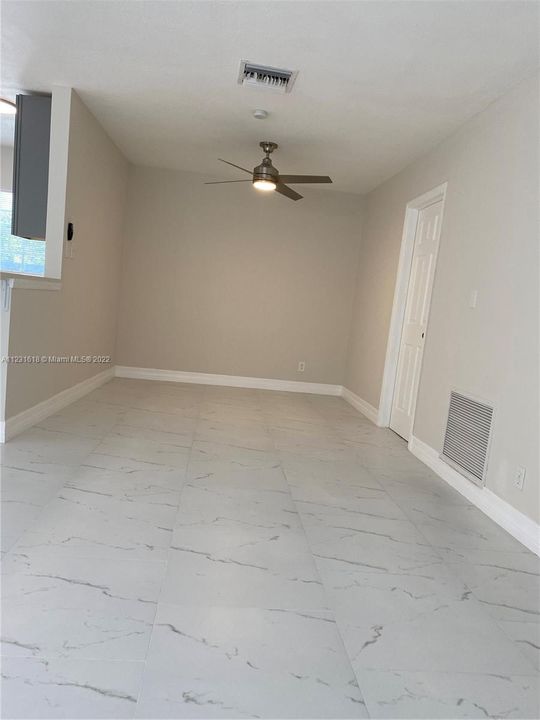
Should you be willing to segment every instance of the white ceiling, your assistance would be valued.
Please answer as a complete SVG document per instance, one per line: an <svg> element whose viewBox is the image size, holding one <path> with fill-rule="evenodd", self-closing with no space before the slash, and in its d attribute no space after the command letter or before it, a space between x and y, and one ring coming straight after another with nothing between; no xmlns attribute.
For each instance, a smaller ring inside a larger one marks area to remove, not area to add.
<svg viewBox="0 0 540 720"><path fill-rule="evenodd" d="M276 166L285 173L329 173L334 179L334 189L365 193L409 163L538 67L538 2L472 0L442 1L256 1L84 1L2 1L2 83L4 96L12 97L17 90L49 91L54 84L73 86L129 159L136 163L207 173L217 179L238 178L240 173L217 162L219 156L252 168L262 155L256 143L265 138L281 145L274 158ZM300 70L291 95L244 88L236 83L240 59ZM250 112L260 106L271 113L266 121L255 120Z"/></svg>

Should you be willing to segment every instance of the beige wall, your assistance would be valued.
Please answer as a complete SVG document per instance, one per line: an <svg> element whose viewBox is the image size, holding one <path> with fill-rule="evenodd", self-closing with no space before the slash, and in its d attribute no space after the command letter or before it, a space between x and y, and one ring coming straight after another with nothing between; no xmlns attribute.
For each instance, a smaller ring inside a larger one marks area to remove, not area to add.
<svg viewBox="0 0 540 720"><path fill-rule="evenodd" d="M114 361L121 254L122 230L128 167L124 158L75 93L72 100L67 195L67 218L75 224L75 258L64 259L61 292L15 289L12 296L9 351L11 355L112 355ZM106 365L17 365L8 367L7 405L6 416L10 417L106 369Z"/></svg>
<svg viewBox="0 0 540 720"><path fill-rule="evenodd" d="M360 197L306 186L304 200L294 203L282 196L257 194L247 183L204 187L205 176L148 168L133 168L130 179L123 266L122 295L118 342L118 364L129 366L342 384L358 259L362 201ZM297 363L306 361L305 373L297 373Z"/></svg>
<svg viewBox="0 0 540 720"><path fill-rule="evenodd" d="M448 180L444 221L413 434L437 450L441 450L450 390L456 388L492 402L496 408L487 487L535 520L540 517L538 461L538 228L538 78L526 82L470 121L455 135L367 196L358 288L347 372L347 386L367 401L378 407L395 281L406 202ZM511 485L518 464L528 468L524 491L520 492ZM468 305L470 290L478 289L478 305L473 311Z"/></svg>
<svg viewBox="0 0 540 720"><path fill-rule="evenodd" d="M6 145L0 145L0 190L6 192L12 192L13 172L13 147Z"/></svg>

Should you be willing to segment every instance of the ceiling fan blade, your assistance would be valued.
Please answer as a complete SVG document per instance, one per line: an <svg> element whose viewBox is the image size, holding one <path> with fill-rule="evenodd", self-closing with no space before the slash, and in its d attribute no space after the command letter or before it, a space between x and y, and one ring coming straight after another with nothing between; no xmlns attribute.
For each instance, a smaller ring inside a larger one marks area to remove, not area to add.
<svg viewBox="0 0 540 720"><path fill-rule="evenodd" d="M252 180L248 179L246 180L238 180L222 181L218 181L206 182L203 184L218 184L235 183L239 183L252 182Z"/></svg>
<svg viewBox="0 0 540 720"><path fill-rule="evenodd" d="M225 163L234 167L250 174L251 176L253 172L235 164L220 158L218 158L220 161Z"/></svg>
<svg viewBox="0 0 540 720"><path fill-rule="evenodd" d="M328 176L306 175L280 175L280 181L290 183L332 183L332 179Z"/></svg>
<svg viewBox="0 0 540 720"><path fill-rule="evenodd" d="M281 181L277 183L275 191L295 201L302 199L302 196L291 188L284 184Z"/></svg>

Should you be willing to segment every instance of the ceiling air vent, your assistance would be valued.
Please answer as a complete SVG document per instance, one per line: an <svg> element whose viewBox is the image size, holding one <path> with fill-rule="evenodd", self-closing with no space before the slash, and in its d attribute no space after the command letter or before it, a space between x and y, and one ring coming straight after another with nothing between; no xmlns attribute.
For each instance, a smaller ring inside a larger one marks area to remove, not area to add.
<svg viewBox="0 0 540 720"><path fill-rule="evenodd" d="M289 70L271 67L245 61L241 61L238 79L238 83L247 87L261 88L285 94L290 92L298 72Z"/></svg>
<svg viewBox="0 0 540 720"><path fill-rule="evenodd" d="M474 400L452 390L443 449L441 457L448 463L477 485L484 486L493 413L493 408L484 403Z"/></svg>

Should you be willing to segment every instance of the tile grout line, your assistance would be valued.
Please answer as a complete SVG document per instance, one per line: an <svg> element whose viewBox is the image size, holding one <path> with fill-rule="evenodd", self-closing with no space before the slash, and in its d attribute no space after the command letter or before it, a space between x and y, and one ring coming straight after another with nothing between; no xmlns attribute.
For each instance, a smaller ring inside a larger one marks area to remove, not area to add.
<svg viewBox="0 0 540 720"><path fill-rule="evenodd" d="M332 616L336 630L336 634L341 646L345 658L347 659L351 674L356 683L359 692L362 699L362 703L368 719L371 717L365 695L361 687L350 657L345 645L341 629L337 619L335 610L329 600L328 591L321 574L313 550L312 545L307 534L301 513L298 507L297 502L292 494L291 487L287 473L283 465L281 454L276 448L277 455L280 459L280 470L284 477L288 487L291 500L296 510L311 557L315 571L323 589L327 608L327 612L329 611ZM275 449L275 444L272 437L273 444ZM270 428L268 428L271 438Z"/></svg>
<svg viewBox="0 0 540 720"><path fill-rule="evenodd" d="M60 493L66 488L66 483L75 476L80 469L82 464L95 450L100 444L108 431L105 429L103 435L100 435L95 438L96 442L92 450L82 457L77 465L71 466L60 465L61 467L74 467L63 484L47 502L41 506L39 511L34 519L34 523L49 505L59 498ZM12 552L14 553L11 557L15 555L15 549L17 545L30 528L26 528L19 535L11 547L7 550L2 558L2 563L6 561ZM75 437L87 438L87 436L76 433L64 433L68 435ZM41 430L48 430L37 425L29 428L27 432L31 430L35 427ZM9 468L11 466L7 466L2 463L1 467ZM57 466L61 463L53 463ZM60 433L61 431L52 431Z"/></svg>
<svg viewBox="0 0 540 720"><path fill-rule="evenodd" d="M169 569L169 565L171 557L171 546L173 537L181 507L182 497L188 477L188 472L191 461L197 428L200 420L201 404L200 399L198 402L198 411L192 435L191 443L189 448L188 457L185 468L183 471L183 480L181 489L179 493L178 504L174 518L170 541L165 562L159 590L157 597L155 611L151 629L149 633L147 646L144 658L142 662L142 668L136 701L134 705L133 717L135 717L136 713L144 686L146 669L152 640L155 632L157 616L160 602L166 577Z"/></svg>

